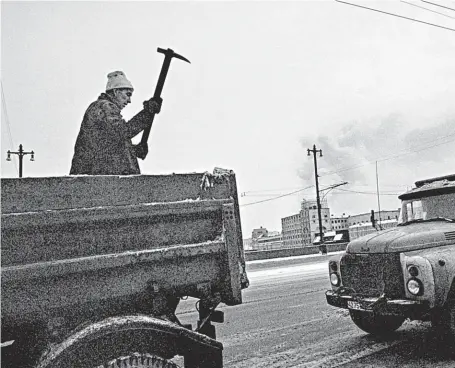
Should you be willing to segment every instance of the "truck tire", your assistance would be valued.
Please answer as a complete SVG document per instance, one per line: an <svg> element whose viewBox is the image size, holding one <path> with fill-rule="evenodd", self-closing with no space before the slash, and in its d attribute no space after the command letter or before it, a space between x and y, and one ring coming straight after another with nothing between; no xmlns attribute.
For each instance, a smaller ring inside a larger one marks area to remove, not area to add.
<svg viewBox="0 0 455 368"><path fill-rule="evenodd" d="M351 319L358 327L364 331L373 335L385 335L390 333L394 331L399 328L402 324L406 318L399 316L391 316L377 315L373 314L373 313L355 310L349 310Z"/></svg>
<svg viewBox="0 0 455 368"><path fill-rule="evenodd" d="M198 368L222 368L222 344L205 336L186 329L171 322L144 315L132 315L130 316L111 317L95 323L82 326L60 343L52 346L50 350L45 352L35 368L67 368L71 367L86 368L112 368L116 367L137 368L179 368L178 364L170 359L184 359L185 367Z"/></svg>
<svg viewBox="0 0 455 368"><path fill-rule="evenodd" d="M455 341L455 300L449 300L447 304L444 308L440 319L437 324L435 322L434 326L439 329L443 338L448 342L453 345Z"/></svg>
<svg viewBox="0 0 455 368"><path fill-rule="evenodd" d="M79 347L73 351L69 351L62 359L57 360L46 365L45 368L61 368L70 367L93 368L116 368L120 367L129 368L179 368L178 365L165 357L166 353L161 352L147 346L138 339L132 334L126 338L131 338L127 345L130 346L112 346L110 351L103 346L104 344L100 345L96 342L91 346L86 345Z"/></svg>
<svg viewBox="0 0 455 368"><path fill-rule="evenodd" d="M455 281L454 281L449 292L446 302L442 308L434 309L431 318L431 322L433 327L436 331L439 337L449 342L449 345L454 344L455 340Z"/></svg>
<svg viewBox="0 0 455 368"><path fill-rule="evenodd" d="M447 335L449 339L452 343L453 344L455 340L455 302L452 302L449 306L447 310L447 326L446 324L447 330Z"/></svg>
<svg viewBox="0 0 455 368"><path fill-rule="evenodd" d="M90 324L71 334L67 339L44 355L36 368L64 368L68 367L95 368L128 367L133 368L177 368L178 366L169 360L175 355L174 334L167 334L165 329L159 330L160 324L165 327L168 322L140 316L127 316L110 318L94 324Z"/></svg>
<svg viewBox="0 0 455 368"><path fill-rule="evenodd" d="M179 366L172 362L155 355L135 353L131 355L120 357L97 367L98 368L116 368L120 367L125 368L179 368Z"/></svg>

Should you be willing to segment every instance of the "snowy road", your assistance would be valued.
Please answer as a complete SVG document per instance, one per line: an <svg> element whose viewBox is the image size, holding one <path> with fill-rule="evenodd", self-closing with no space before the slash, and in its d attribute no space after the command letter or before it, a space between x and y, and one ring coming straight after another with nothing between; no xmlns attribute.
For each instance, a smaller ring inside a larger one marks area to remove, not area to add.
<svg viewBox="0 0 455 368"><path fill-rule="evenodd" d="M305 256L278 260L249 262L247 268L251 286L244 292L242 305L231 307L222 307L225 313L225 323L217 325L217 337L224 345L224 355L225 367L232 368L325 367L403 367L407 368L422 367L455 367L453 351L442 347L434 331L428 323L407 322L392 336L385 340L371 337L357 328L351 321L348 312L327 305L324 293L329 286L327 271L327 256ZM182 321L195 323L196 314L188 311L193 308L189 300L181 306L183 314L179 315Z"/></svg>

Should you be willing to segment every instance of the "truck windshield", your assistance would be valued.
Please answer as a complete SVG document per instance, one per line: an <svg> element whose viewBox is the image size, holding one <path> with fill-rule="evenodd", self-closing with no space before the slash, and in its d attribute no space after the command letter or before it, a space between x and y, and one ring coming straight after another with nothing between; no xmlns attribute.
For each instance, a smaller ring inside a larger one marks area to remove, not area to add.
<svg viewBox="0 0 455 368"><path fill-rule="evenodd" d="M440 218L455 219L455 194L453 193L447 194L427 197L410 200L404 200L402 203L401 211L398 223L403 224L412 221L422 221Z"/></svg>

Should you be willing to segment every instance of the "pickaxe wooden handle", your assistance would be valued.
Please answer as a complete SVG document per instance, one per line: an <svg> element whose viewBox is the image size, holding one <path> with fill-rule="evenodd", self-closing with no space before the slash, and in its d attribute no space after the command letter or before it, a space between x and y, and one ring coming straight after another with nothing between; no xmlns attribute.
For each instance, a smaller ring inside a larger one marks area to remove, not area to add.
<svg viewBox="0 0 455 368"><path fill-rule="evenodd" d="M161 70L155 90L153 97L160 97L163 89L165 80L170 66L171 58L177 58L190 63L186 58L176 53L171 49L166 50L158 47L157 52L165 54L165 56ZM154 112L151 118L150 124L145 130L144 128L143 134L141 140L141 144L146 144L150 133L154 118L155 115Z"/></svg>

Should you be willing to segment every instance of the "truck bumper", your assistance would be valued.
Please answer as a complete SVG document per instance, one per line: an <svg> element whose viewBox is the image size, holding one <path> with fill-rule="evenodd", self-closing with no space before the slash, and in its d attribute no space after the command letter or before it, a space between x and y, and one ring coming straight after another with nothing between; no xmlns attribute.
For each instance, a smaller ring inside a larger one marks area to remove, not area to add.
<svg viewBox="0 0 455 368"><path fill-rule="evenodd" d="M336 307L353 310L357 310L369 312L374 312L383 315L392 315L405 316L414 319L418 319L430 310L429 303L425 301L417 301L405 299L391 299L376 297L362 297L345 294L341 295L338 294L332 290L328 290L326 293L326 299L328 304Z"/></svg>

